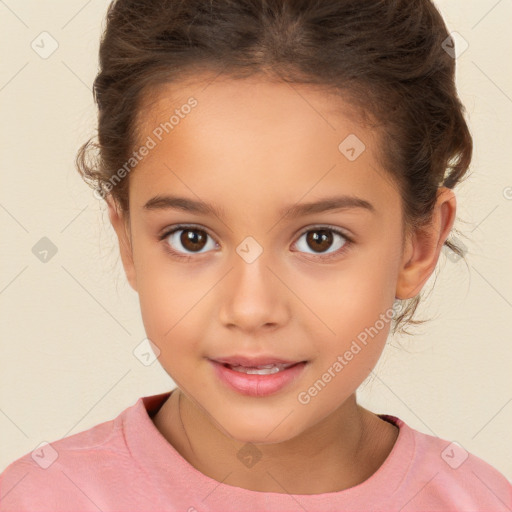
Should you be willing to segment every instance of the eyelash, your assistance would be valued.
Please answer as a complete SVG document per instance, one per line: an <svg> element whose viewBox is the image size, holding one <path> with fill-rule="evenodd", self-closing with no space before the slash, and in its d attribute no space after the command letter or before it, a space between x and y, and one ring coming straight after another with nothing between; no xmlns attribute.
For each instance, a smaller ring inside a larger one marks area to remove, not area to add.
<svg viewBox="0 0 512 512"><path fill-rule="evenodd" d="M298 237L299 240L303 235L312 231L320 230L332 232L342 237L345 241L343 247L337 251L323 255L319 253L318 258L324 261L328 261L334 258L339 258L352 248L354 242L352 238L342 231L334 227L323 225L310 227L301 232ZM184 224L179 224L168 230L158 237L160 241L163 241L175 232L183 230L195 230L204 232L213 239L213 236L205 229L196 225ZM165 243L164 246L166 251L170 253L172 256L182 260L188 261L194 258L193 254L186 255L172 249L169 244Z"/></svg>

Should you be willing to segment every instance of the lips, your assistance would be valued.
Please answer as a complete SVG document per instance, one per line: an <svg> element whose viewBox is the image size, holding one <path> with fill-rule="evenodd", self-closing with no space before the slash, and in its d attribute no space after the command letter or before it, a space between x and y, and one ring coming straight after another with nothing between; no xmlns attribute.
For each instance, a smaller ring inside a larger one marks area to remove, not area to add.
<svg viewBox="0 0 512 512"><path fill-rule="evenodd" d="M245 395L261 397L276 393L292 384L303 373L308 361L292 361L274 357L256 357L234 356L224 358L210 359L216 374L229 388Z"/></svg>
<svg viewBox="0 0 512 512"><path fill-rule="evenodd" d="M287 360L270 356L249 357L243 356L230 356L232 357L218 358L214 359L214 361L231 366L241 366L250 368L254 368L259 366L278 365L287 365L289 366L304 361L297 361Z"/></svg>
<svg viewBox="0 0 512 512"><path fill-rule="evenodd" d="M252 366L249 367L241 365L232 365L226 364L224 365L232 370L247 374L268 375L273 374L291 367L294 366L294 363L288 364L284 364L278 363L276 364L272 364Z"/></svg>

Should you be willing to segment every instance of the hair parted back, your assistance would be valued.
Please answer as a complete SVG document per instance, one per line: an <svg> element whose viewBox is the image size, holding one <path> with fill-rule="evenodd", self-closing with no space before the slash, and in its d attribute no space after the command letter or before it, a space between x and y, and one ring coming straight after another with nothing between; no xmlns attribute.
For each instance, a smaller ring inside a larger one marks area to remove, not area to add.
<svg viewBox="0 0 512 512"><path fill-rule="evenodd" d="M99 52L99 70L93 85L94 98L98 106L97 138L91 138L80 147L76 159L77 168L84 180L104 196L108 193L127 216L129 212L128 195L129 175L114 187L105 187L119 168L128 160L138 139L137 117L143 101L157 85L170 83L205 72L236 78L257 76L299 84L315 84L337 94L356 108L363 118L375 120L381 129L379 155L382 165L397 185L402 198L404 230L421 229L431 218L440 186L453 188L464 179L472 158L472 138L464 117L465 110L458 96L455 81L455 60L442 47L449 34L441 15L431 0L114 0L109 6ZM402 325L424 323L412 318L421 298L419 294L405 302L401 311L394 320L394 332L407 332ZM461 258L465 252L449 238L444 244Z"/></svg>

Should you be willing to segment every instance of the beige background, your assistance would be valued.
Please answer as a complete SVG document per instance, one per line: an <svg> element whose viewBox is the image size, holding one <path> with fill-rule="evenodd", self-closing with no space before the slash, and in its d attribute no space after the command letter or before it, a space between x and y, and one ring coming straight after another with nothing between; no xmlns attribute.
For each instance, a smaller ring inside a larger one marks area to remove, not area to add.
<svg viewBox="0 0 512 512"><path fill-rule="evenodd" d="M132 353L145 337L136 295L126 282L105 208L80 179L72 163L79 144L93 133L95 114L91 88L97 67L97 49L107 3L103 0L42 2L34 0L0 0L0 32L3 38L0 77L1 126L0 251L0 314L1 336L0 380L0 472L9 462L34 449L43 441L53 441L111 419L142 396L166 391L174 385L156 361L147 367ZM392 339L374 373L360 389L359 400L373 411L397 415L416 429L460 444L512 479L512 383L511 378L512 330L512 189L511 156L512 72L503 59L512 53L510 34L512 0L445 0L437 2L451 31L458 31L470 46L458 59L458 87L467 109L476 147L471 177L457 192L459 208L457 226L466 236L468 266L442 254L429 304L419 314L435 316L414 338ZM57 247L57 253L42 263L31 250L45 236ZM59 44L55 52L43 59L31 46L33 41L39 52L51 50L51 37Z"/></svg>

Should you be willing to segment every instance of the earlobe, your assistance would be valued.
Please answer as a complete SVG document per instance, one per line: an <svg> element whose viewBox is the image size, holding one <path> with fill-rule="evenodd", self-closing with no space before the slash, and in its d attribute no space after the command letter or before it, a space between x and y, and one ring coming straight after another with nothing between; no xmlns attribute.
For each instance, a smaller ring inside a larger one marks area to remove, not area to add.
<svg viewBox="0 0 512 512"><path fill-rule="evenodd" d="M448 237L455 219L456 209L456 197L452 190L442 186L438 191L436 203L430 224L416 231L406 243L401 267L397 281L396 297L400 299L406 299L414 297L419 293L435 268L444 243Z"/></svg>
<svg viewBox="0 0 512 512"><path fill-rule="evenodd" d="M120 254L127 279L131 287L137 292L135 265L134 267L132 244L128 233L127 220L110 194L106 198L109 214L109 218L118 238Z"/></svg>

